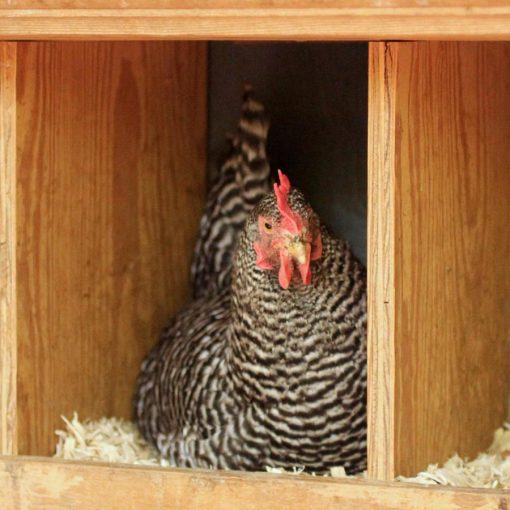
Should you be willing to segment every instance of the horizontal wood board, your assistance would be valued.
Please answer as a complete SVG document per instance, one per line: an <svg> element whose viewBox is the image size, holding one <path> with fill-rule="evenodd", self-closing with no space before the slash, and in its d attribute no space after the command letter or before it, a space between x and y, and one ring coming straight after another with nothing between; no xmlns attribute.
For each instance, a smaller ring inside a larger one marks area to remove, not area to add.
<svg viewBox="0 0 510 510"><path fill-rule="evenodd" d="M505 510L510 502L510 491L437 487L433 488L405 484L359 481L304 476L193 470L181 470L70 462L45 459L17 458L0 457L0 508L7 510L22 508L32 508L57 510L69 508L115 510L178 508L182 510L252 510L279 509L308 510L315 507L324 510L358 510L362 508L376 508L380 510L422 510L426 508L437 510Z"/></svg>
<svg viewBox="0 0 510 510"><path fill-rule="evenodd" d="M306 0L212 0L201 2L197 0L150 0L135 3L122 0L69 1L65 0L15 0L2 3L0 22L0 39L149 39L160 38L179 39L326 40L392 40L441 39L510 40L510 6L504 1L486 1L434 0L425 4L417 0L396 0L382 3L376 0L352 1L323 0L319 3Z"/></svg>
<svg viewBox="0 0 510 510"><path fill-rule="evenodd" d="M18 428L20 453L50 454L55 444L54 430L62 426L60 415L78 411L82 418L109 415L131 417L130 405L136 377L142 358L156 341L162 328L187 299L190 261L203 202L206 120L206 46L202 43L157 42L150 45L143 43L18 43L18 169L17 188L18 210L17 290L18 296Z"/></svg>
<svg viewBox="0 0 510 510"><path fill-rule="evenodd" d="M0 10L23 9L63 10L86 9L90 10L103 9L127 9L131 10L158 9L178 10L191 9L238 9L242 10L255 9L314 9L351 9L355 12L363 13L371 9L375 9L381 12L410 9L417 13L435 12L439 9L451 12L465 12L470 11L481 12L505 9L508 5L508 0L428 0L426 4L420 0L388 0L383 3L379 0L322 0L316 3L309 0L133 0L128 3L124 0L11 0L0 4Z"/></svg>

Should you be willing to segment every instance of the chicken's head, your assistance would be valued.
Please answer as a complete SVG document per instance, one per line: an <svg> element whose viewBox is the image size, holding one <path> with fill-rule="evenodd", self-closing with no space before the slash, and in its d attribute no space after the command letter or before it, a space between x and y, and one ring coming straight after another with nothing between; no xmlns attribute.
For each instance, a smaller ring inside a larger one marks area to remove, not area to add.
<svg viewBox="0 0 510 510"><path fill-rule="evenodd" d="M274 271L278 273L278 280L281 287L287 289L293 280L308 285L312 282L311 261L320 259L322 255L322 243L319 220L304 198L301 192L291 187L289 180L279 169L278 173L280 184L274 183L274 192L269 193L254 210L253 220L256 224L255 239L252 244L256 254L256 266L263 270ZM295 273L296 268L299 274Z"/></svg>

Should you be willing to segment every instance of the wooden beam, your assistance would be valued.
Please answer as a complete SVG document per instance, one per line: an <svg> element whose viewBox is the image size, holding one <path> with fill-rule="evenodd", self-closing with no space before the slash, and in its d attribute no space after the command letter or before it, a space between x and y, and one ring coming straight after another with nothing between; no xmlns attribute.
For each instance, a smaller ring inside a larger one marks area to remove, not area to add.
<svg viewBox="0 0 510 510"><path fill-rule="evenodd" d="M390 480L395 477L394 461L395 447L394 441L395 377L395 298L394 275L395 238L395 104L398 46L383 43L369 43L369 120L368 153L369 157L368 172L368 236L367 243L368 265L368 472L371 479Z"/></svg>
<svg viewBox="0 0 510 510"><path fill-rule="evenodd" d="M17 450L16 425L16 385L17 363L16 306L16 48L16 43L4 43L0 44L0 454L15 454Z"/></svg>
<svg viewBox="0 0 510 510"><path fill-rule="evenodd" d="M501 12L508 4L503 0L428 0L426 5L420 0L393 0L384 4L379 0L321 0L320 4L322 8L355 9L361 13L376 10L383 13L388 12L411 10L417 14L421 11L430 12L440 12L446 10L452 14L459 13L468 14L464 11L471 10L477 12L483 12L496 9ZM314 4L309 0L141 0L131 5L128 10L138 11L149 10L192 10L211 9L226 10L239 9L243 10L260 9L311 9ZM0 4L0 11L13 9L14 4L16 10L23 9L52 11L56 9L63 10L73 10L77 9L90 10L125 10L125 0L74 0L70 2L66 0L16 0L15 4L6 2Z"/></svg>
<svg viewBox="0 0 510 510"><path fill-rule="evenodd" d="M390 39L411 40L421 39L452 40L510 40L510 6L500 2L449 1L443 5L438 2L429 2L425 5L414 0L402 0L382 6L380 1L373 0L355 3L350 0L321 2L321 7L312 6L309 0L292 3L283 0L269 3L264 0L244 2L237 0L221 0L199 3L193 0L173 1L169 7L161 1L144 1L141 9L124 9L120 0L90 2L93 8L86 8L88 3L84 1L71 3L82 8L64 8L70 3L62 0L50 4L60 8L44 8L50 3L39 0L28 0L16 3L20 8L4 8L0 17L0 37L4 39L157 39L169 39L330 40L386 40Z"/></svg>
<svg viewBox="0 0 510 510"><path fill-rule="evenodd" d="M369 507L381 510L422 510L427 507L436 510L458 509L485 510L505 509L510 501L510 491L499 490L428 487L399 483L372 482L294 475L170 469L87 463L20 457L16 458L0 457L0 509L31 508L58 510L71 508L132 509L149 509L178 508L182 510L242 510L282 509L305 510L316 508L323 510L356 510Z"/></svg>

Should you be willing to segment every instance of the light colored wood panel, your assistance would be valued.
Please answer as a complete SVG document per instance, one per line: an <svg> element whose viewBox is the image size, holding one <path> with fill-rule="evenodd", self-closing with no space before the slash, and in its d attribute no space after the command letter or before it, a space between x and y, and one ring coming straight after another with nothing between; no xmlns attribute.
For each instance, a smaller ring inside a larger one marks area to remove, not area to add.
<svg viewBox="0 0 510 510"><path fill-rule="evenodd" d="M47 459L11 458L0 458L0 508L7 510L18 508L63 509L75 508L86 509L151 509L176 508L183 510L251 510L276 509L308 510L314 508L325 510L357 510L368 507L383 510L422 510L428 508L436 510L491 510L507 508L510 497L510 491L461 489L419 486L395 483L372 482L289 475L192 470L181 470L56 461Z"/></svg>
<svg viewBox="0 0 510 510"><path fill-rule="evenodd" d="M411 40L421 39L452 40L510 40L510 5L459 6L453 3L446 7L436 5L429 7L404 4L404 7L385 8L372 4L368 6L336 6L331 8L307 4L301 8L277 7L254 4L249 8L241 8L240 3L224 5L221 1L218 8L215 3L209 8L191 8L188 2L183 8L159 9L4 9L0 18L0 39L150 39L154 38L173 39L322 40L386 40L390 39Z"/></svg>
<svg viewBox="0 0 510 510"><path fill-rule="evenodd" d="M0 43L0 454L16 454L16 354L17 348L16 325L16 43Z"/></svg>
<svg viewBox="0 0 510 510"><path fill-rule="evenodd" d="M462 12L468 9L492 9L508 7L508 0L430 0L425 4L420 0L389 0L383 3L379 0L322 0L318 1L304 0L136 0L129 2L129 9L133 10L148 9L267 9L276 9L333 8L351 9L355 12L361 12L366 9L376 9L382 12L397 9L412 9L418 13L439 8L443 10L450 9L457 9L451 12ZM83 9L123 9L127 7L125 0L66 0L11 0L0 5L0 9L60 9L64 10Z"/></svg>
<svg viewBox="0 0 510 510"><path fill-rule="evenodd" d="M18 228L19 412L18 418L20 453L50 453L55 440L53 430L61 424L59 416L77 410L83 417L107 415L130 416L131 397L141 358L155 342L168 317L175 313L187 298L189 265L203 200L206 116L206 47L204 43L20 43L18 53Z"/></svg>
<svg viewBox="0 0 510 510"><path fill-rule="evenodd" d="M425 4L420 0L388 0L383 4L378 0L145 0L136 2L136 5L126 5L125 0L64 0L11 0L0 5L0 10L11 9L38 9L53 10L60 9L64 10L87 9L116 9L120 10L167 9L253 9L323 9L330 8L341 9L352 9L361 13L363 9L377 8L383 11L399 9L413 9L416 13L433 12L439 8L444 11L448 9L458 9L451 12L464 12L468 9L476 9L482 11L491 9L508 7L508 0L430 0Z"/></svg>
<svg viewBox="0 0 510 510"><path fill-rule="evenodd" d="M398 53L398 46L381 43L369 43L369 126L368 149L369 160L368 171L368 238L367 242L368 314L368 473L371 478L389 480L395 478L394 465L395 444L394 439L395 377L394 353L395 329L394 263L395 201L395 101Z"/></svg>
<svg viewBox="0 0 510 510"><path fill-rule="evenodd" d="M399 52L397 88L395 161L396 181L395 275L396 319L395 352L395 468L398 473L409 474L425 467L430 462L442 462L454 452L471 457L488 446L494 429L505 419L505 403L510 390L510 357L509 342L510 320L510 177L507 170L510 157L510 43L395 43Z"/></svg>

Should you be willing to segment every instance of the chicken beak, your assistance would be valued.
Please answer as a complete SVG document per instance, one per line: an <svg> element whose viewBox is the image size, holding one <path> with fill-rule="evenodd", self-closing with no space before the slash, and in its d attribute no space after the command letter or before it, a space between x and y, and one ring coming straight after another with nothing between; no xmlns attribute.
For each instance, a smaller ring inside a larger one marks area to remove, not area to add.
<svg viewBox="0 0 510 510"><path fill-rule="evenodd" d="M300 265L305 264L307 258L307 254L306 243L299 241L292 241L288 247L288 252L291 257Z"/></svg>
<svg viewBox="0 0 510 510"><path fill-rule="evenodd" d="M280 252L279 282L282 288L287 289L291 282L295 267L298 269L304 285L310 285L312 280L311 267L311 260L315 260L320 256L320 252L314 253L315 259L312 255L312 246L310 242L301 238L294 237L293 239L287 239Z"/></svg>
<svg viewBox="0 0 510 510"><path fill-rule="evenodd" d="M293 240L289 245L287 249L288 253L294 260L297 263L303 284L307 285L311 283L310 256L311 252L311 248L310 243L299 240Z"/></svg>

